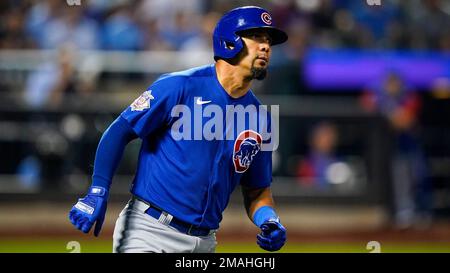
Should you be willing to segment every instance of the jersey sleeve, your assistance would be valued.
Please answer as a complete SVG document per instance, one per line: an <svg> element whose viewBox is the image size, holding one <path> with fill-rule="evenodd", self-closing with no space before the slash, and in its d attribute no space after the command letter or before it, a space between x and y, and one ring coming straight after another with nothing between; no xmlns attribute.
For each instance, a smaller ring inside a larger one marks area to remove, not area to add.
<svg viewBox="0 0 450 273"><path fill-rule="evenodd" d="M170 123L172 107L180 103L184 88L184 78L179 76L175 77L167 77L161 78L156 81L143 93L136 99L120 115L128 122L135 132L140 138L144 138L154 132L158 129Z"/></svg>
<svg viewBox="0 0 450 273"><path fill-rule="evenodd" d="M271 114L265 110L259 113L259 115L266 115L267 118L259 121L263 123L259 125L261 126L260 130L261 130L267 133L262 136L263 139L262 142L264 146L255 156L248 170L244 172L243 176L241 178L241 185L246 186L252 188L262 188L269 187L272 181L272 158L273 144L269 144L275 139L274 135L272 131L272 125ZM262 122L264 120L267 122Z"/></svg>
<svg viewBox="0 0 450 273"><path fill-rule="evenodd" d="M241 179L241 185L246 186L252 188L262 188L269 187L272 181L272 151L260 151L255 157L251 164L249 168L243 175Z"/></svg>

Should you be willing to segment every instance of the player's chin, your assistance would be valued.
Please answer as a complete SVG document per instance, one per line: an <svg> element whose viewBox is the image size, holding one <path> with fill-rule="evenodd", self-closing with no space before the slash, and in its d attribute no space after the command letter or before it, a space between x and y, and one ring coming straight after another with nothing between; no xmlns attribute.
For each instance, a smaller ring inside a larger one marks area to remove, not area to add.
<svg viewBox="0 0 450 273"><path fill-rule="evenodd" d="M267 74L267 69L265 68L254 66L251 70L252 74L252 78L257 80L261 80L265 79L265 78Z"/></svg>

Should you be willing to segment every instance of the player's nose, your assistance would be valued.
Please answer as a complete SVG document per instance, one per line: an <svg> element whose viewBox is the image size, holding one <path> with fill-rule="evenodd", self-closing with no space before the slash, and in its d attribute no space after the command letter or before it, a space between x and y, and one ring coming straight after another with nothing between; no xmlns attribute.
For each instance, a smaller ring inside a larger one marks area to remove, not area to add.
<svg viewBox="0 0 450 273"><path fill-rule="evenodd" d="M270 49L270 43L269 39L264 39L264 41L262 41L259 45L259 49L264 52L268 52Z"/></svg>

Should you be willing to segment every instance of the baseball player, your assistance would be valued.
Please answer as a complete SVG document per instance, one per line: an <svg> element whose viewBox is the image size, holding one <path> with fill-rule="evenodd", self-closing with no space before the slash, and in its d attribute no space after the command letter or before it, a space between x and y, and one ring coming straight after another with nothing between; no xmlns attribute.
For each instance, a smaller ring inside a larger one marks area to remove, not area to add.
<svg viewBox="0 0 450 273"><path fill-rule="evenodd" d="M215 64L163 75L158 79L117 118L104 133L97 148L91 186L87 195L75 204L69 214L70 221L81 231L87 234L95 223L94 235L98 236L105 218L109 191L112 179L127 144L134 139L141 138L142 142L136 174L131 186L132 197L117 219L113 237L113 252L187 252L215 252L216 242L215 235L232 192L237 185L241 185L246 210L250 219L261 231L257 236L257 244L267 251L278 251L286 242L286 230L275 211L270 186L272 179L271 150L261 149L264 142L261 132L251 126L254 120L245 119L243 130L236 125L228 126L224 113L222 118L223 126L216 124L215 128L228 137L207 139L188 129L196 128L196 122L205 127L208 119L204 116L197 120L185 111L181 115L177 110L184 109L193 112L212 105L226 114L229 106L245 106L254 105L257 110L260 103L250 89L252 81L265 79L271 53L271 47L287 41L286 33L274 27L270 14L260 7L247 6L234 9L225 14L216 25L213 36ZM189 120L189 126L183 125L187 137L181 139L173 133L174 126L182 121Z"/></svg>

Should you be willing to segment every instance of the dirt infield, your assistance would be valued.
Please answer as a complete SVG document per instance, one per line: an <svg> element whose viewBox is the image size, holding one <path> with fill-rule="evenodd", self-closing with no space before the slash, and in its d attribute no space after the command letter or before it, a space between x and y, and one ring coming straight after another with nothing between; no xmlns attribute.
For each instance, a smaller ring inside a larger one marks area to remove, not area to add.
<svg viewBox="0 0 450 273"><path fill-rule="evenodd" d="M429 243L431 242L450 243L450 223L436 223L429 227L421 230L413 228L400 230L398 229L388 227L370 231L363 230L343 231L336 232L332 231L326 232L310 232L288 231L288 237L290 241L310 243L315 242L317 243L322 242L332 243L330 242L367 242L372 241L395 242L414 242ZM218 234L218 239L231 240L242 240L242 238L248 238L252 239L256 233L244 233L237 231L228 230Z"/></svg>
<svg viewBox="0 0 450 273"><path fill-rule="evenodd" d="M301 243L364 242L372 241L395 242L420 242L427 243L431 242L450 243L450 221L439 220L432 223L427 227L404 229L395 229L388 224L383 211L378 208L313 208L283 207L279 209L281 217L288 231L288 241ZM74 238L89 239L91 235L82 234L73 227L68 220L67 214L72 204L56 204L43 202L32 206L21 204L0 205L0 240L10 238ZM223 221L217 235L219 241L249 241L253 242L258 230L249 220L240 206L232 206L225 211ZM112 236L115 221L122 208L122 204L110 204L107 216L100 238L109 240Z"/></svg>

